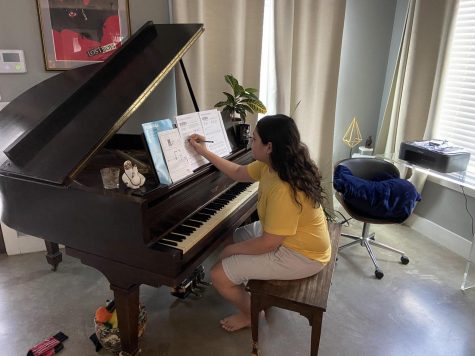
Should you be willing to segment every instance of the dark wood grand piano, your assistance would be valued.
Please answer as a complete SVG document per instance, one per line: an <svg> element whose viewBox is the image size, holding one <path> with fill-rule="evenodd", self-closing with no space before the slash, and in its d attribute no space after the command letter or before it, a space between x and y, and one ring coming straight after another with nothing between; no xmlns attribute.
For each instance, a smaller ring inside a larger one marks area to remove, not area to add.
<svg viewBox="0 0 475 356"><path fill-rule="evenodd" d="M210 165L206 165L184 180L170 186L160 185L152 168L146 176L146 184L138 190L126 189L123 184L116 190L103 190L99 169L108 166L122 166L124 153L145 161L148 156L141 136L117 134L119 129L150 94L203 32L202 24L158 25L147 23L105 62L67 71L38 84L21 95L0 112L0 195L3 205L1 220L11 228L44 239L48 250L47 259L54 269L62 259L57 244L65 244L67 254L78 258L85 264L95 268L106 276L114 293L118 316L123 351L135 356L139 350L137 337L139 290L140 284L177 286L222 242L223 238L246 220L255 210L256 186L233 182ZM252 160L247 149L235 149L228 158L244 165Z"/></svg>

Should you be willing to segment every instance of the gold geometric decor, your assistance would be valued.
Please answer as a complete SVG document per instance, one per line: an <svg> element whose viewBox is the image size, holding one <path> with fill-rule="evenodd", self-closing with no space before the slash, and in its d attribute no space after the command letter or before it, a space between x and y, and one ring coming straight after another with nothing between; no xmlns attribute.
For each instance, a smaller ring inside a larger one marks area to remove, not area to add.
<svg viewBox="0 0 475 356"><path fill-rule="evenodd" d="M350 151L349 155L350 159L352 155L352 149L362 141L362 137L360 131L357 121L356 117L354 117L346 131L344 136L343 139L344 143L350 147Z"/></svg>
<svg viewBox="0 0 475 356"><path fill-rule="evenodd" d="M362 137L359 128L356 118L357 117L354 117L346 131L345 136L344 134L343 140L350 148L354 147L362 141Z"/></svg>

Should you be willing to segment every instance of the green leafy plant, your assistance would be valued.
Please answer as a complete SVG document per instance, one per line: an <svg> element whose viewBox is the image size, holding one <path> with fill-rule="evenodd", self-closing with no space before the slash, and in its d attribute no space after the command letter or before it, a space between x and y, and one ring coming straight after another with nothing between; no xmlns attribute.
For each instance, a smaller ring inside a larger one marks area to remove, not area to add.
<svg viewBox="0 0 475 356"><path fill-rule="evenodd" d="M257 96L257 89L253 88L245 88L231 75L225 75L225 81L232 87L232 94L228 92L223 92L227 99L226 101L221 101L214 105L217 108L223 108L221 112L229 114L233 121L241 121L245 124L247 113L266 113L267 111L265 105L261 102Z"/></svg>

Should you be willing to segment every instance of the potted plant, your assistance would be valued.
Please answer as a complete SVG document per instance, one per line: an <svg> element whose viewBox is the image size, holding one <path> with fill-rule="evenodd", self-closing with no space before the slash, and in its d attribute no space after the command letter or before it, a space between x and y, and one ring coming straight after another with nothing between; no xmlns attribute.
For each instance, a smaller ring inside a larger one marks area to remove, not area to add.
<svg viewBox="0 0 475 356"><path fill-rule="evenodd" d="M267 109L257 96L257 89L253 88L245 88L239 84L238 80L229 74L224 77L226 82L230 85L233 93L223 92L226 97L226 101L221 101L214 105L217 108L222 108L223 117L229 117L234 127L236 139L239 146L244 146L248 143L250 132L250 125L246 123L246 118L248 113L266 113Z"/></svg>

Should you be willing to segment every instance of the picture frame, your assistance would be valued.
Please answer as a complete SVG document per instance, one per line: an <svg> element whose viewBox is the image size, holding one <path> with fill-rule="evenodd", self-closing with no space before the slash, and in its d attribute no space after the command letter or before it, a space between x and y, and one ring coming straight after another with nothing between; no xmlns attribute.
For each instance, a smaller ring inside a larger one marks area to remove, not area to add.
<svg viewBox="0 0 475 356"><path fill-rule="evenodd" d="M65 70L85 65L104 61L130 37L130 29L129 6L128 0L37 0L37 4L41 36L46 70Z"/></svg>

